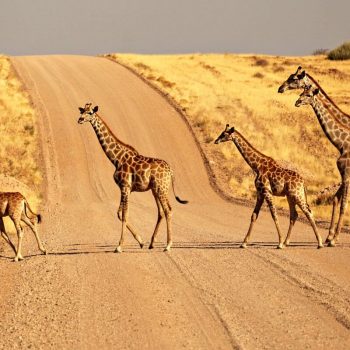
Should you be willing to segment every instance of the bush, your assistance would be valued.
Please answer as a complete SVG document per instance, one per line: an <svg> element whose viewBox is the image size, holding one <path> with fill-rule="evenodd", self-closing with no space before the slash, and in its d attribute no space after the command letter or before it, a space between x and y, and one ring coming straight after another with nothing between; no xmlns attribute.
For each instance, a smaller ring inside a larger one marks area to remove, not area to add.
<svg viewBox="0 0 350 350"><path fill-rule="evenodd" d="M350 42L346 42L332 50L328 53L328 59L333 60L345 60L350 59Z"/></svg>
<svg viewBox="0 0 350 350"><path fill-rule="evenodd" d="M313 50L315 51L311 54L318 56L316 55L327 55L329 51L328 49L321 48L319 49Z"/></svg>

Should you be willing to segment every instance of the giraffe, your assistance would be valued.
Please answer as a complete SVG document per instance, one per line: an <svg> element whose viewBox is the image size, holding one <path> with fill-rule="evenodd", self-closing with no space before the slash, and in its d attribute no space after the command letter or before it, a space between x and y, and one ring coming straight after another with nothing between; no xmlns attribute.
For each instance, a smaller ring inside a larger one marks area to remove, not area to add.
<svg viewBox="0 0 350 350"><path fill-rule="evenodd" d="M149 249L153 249L160 223L165 215L167 226L167 244L164 251L169 251L172 245L172 232L171 225L172 209L169 202L168 195L170 184L172 185L173 190L176 200L183 205L189 202L182 199L175 195L173 172L168 163L163 160L143 156L139 154L137 150L118 139L112 132L108 126L98 114L98 106L92 107L92 103L86 103L84 108L80 107L80 115L77 123L90 122L94 130L103 150L116 169L114 173L114 180L121 190L121 199L118 211L118 219L122 221L122 227L120 240L118 245L115 250L116 253L121 253L124 240L124 234L127 228L139 244L142 249L144 245L142 239L128 223L128 206L130 193L134 191L141 192L151 190L156 202L158 210L158 219L150 242Z"/></svg>
<svg viewBox="0 0 350 350"><path fill-rule="evenodd" d="M290 243L290 238L293 227L298 217L296 206L298 206L306 216L312 227L318 243L318 249L323 247L322 239L319 234L314 220L312 212L307 202L306 191L303 178L295 171L281 167L276 161L258 151L233 127L229 128L229 124L227 124L225 129L215 141L215 145L222 142L233 141L239 151L245 160L255 173L255 185L257 192L257 201L251 217L251 222L247 233L241 246L245 249L249 241L254 224L258 217L262 204L266 200L276 227L279 239L279 243L277 248L282 249L284 245L288 246ZM273 196L286 196L287 198L290 210L290 222L286 238L282 243L282 236L274 203Z"/></svg>
<svg viewBox="0 0 350 350"><path fill-rule="evenodd" d="M21 221L30 227L34 234L36 238L38 246L41 252L47 254L46 250L42 244L36 228L36 222L39 223L41 222L41 214L35 214L30 207L28 202L22 194L18 192L0 192L0 225L1 235L5 240L11 247L15 253L14 261L18 262L19 260L23 260L23 257L21 253L22 240L23 236L23 229L21 225ZM17 232L18 237L18 241L17 250L7 234L4 226L3 217L7 217L5 216L9 216L13 222ZM32 218L28 216L27 209L33 216Z"/></svg>
<svg viewBox="0 0 350 350"><path fill-rule="evenodd" d="M331 112L333 117L338 121L346 126L350 128L350 116L341 110L334 102L322 88L318 82L310 75L304 71L300 65L295 73L290 75L288 79L279 87L278 92L282 93L288 90L303 89L310 86L319 90L318 99L321 99L323 102Z"/></svg>
<svg viewBox="0 0 350 350"><path fill-rule="evenodd" d="M295 103L296 108L302 105L311 105L325 134L331 143L338 149L340 156L337 161L337 166L341 176L341 184L333 199L333 205L331 222L327 239L328 245L333 247L335 246L342 227L347 205L350 180L350 128L339 122L332 114L333 110L329 108L329 106L320 95L320 90L317 88L310 85L306 87ZM335 231L335 222L336 212L340 202L340 211L337 226Z"/></svg>

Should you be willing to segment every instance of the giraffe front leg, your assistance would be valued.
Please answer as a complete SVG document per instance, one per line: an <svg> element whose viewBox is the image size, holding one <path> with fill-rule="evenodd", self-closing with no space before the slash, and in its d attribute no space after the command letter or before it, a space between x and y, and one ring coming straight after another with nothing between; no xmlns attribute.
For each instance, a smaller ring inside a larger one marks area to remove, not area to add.
<svg viewBox="0 0 350 350"><path fill-rule="evenodd" d="M116 249L115 248L115 253L121 253L122 251L122 247L124 240L124 234L126 230L127 226L128 210L128 198L130 193L129 189L125 187L121 189L121 201L120 205L122 209L122 227L120 240L118 245Z"/></svg>
<svg viewBox="0 0 350 350"><path fill-rule="evenodd" d="M254 224L257 219L262 205L264 200L264 198L263 194L258 192L257 194L257 198L256 205L253 211L251 218L251 222L247 233L240 247L242 248L246 248L248 243L250 239L250 237Z"/></svg>
<svg viewBox="0 0 350 350"><path fill-rule="evenodd" d="M282 241L282 236L280 228L276 209L273 202L273 198L272 194L268 191L265 192L265 197L271 213L273 220L274 220L278 235L279 239L279 243L277 247L275 248L280 249L284 248L284 245Z"/></svg>
<svg viewBox="0 0 350 350"><path fill-rule="evenodd" d="M337 240L338 242L338 237L341 231L343 223L344 217L346 211L348 199L348 194L350 182L346 180L346 183L344 183L342 196L341 201L340 212L336 231L334 236L330 241L328 245L328 246L333 247L335 247Z"/></svg>
<svg viewBox="0 0 350 350"><path fill-rule="evenodd" d="M27 224L30 228L34 234L34 235L36 239L39 250L44 254L47 255L47 251L43 245L41 241L40 237L37 231L37 229L33 223L24 215L22 215L21 220Z"/></svg>

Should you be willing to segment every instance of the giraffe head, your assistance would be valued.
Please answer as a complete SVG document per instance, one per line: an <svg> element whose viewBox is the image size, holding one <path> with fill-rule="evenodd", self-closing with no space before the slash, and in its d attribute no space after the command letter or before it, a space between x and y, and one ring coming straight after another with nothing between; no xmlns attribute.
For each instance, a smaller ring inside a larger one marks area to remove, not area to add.
<svg viewBox="0 0 350 350"><path fill-rule="evenodd" d="M291 74L287 80L279 87L278 92L281 93L285 92L287 90L300 89L305 87L306 85L306 81L305 79L306 75L305 70L303 71L301 66L299 66L297 70L294 74Z"/></svg>
<svg viewBox="0 0 350 350"><path fill-rule="evenodd" d="M234 127L229 128L229 124L226 124L226 128L225 129L219 136L215 141L215 142L213 143L218 144L222 142L225 142L233 140L232 139L232 134L233 134L235 130Z"/></svg>
<svg viewBox="0 0 350 350"><path fill-rule="evenodd" d="M98 111L98 106L92 107L92 104L90 103L86 103L84 108L80 107L79 106L80 115L78 121L79 124L81 124L85 122L90 122L94 120L96 112Z"/></svg>
<svg viewBox="0 0 350 350"><path fill-rule="evenodd" d="M299 97L299 99L295 102L295 106L298 107L302 105L308 105L308 104L312 105L315 101L315 96L319 93L319 89L311 86L311 85L305 87L303 92L302 93Z"/></svg>

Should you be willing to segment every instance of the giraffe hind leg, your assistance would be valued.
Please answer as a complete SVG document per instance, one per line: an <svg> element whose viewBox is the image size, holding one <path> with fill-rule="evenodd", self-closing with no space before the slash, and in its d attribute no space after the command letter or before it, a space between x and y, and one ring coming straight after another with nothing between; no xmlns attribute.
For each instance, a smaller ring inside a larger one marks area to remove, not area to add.
<svg viewBox="0 0 350 350"><path fill-rule="evenodd" d="M159 200L160 200L161 205L165 215L167 227L167 244L165 249L164 250L165 252L170 251L172 244L172 229L171 225L172 213L172 209L166 196L160 196Z"/></svg>
<svg viewBox="0 0 350 350"><path fill-rule="evenodd" d="M156 194L154 194L154 195L156 201L158 212L158 216L156 225L152 236L150 244L149 249L153 249L154 248L154 244L156 240L156 236L157 236L160 224L164 216L164 212L163 211L162 206Z"/></svg>
<svg viewBox="0 0 350 350"><path fill-rule="evenodd" d="M340 207L339 220L338 218L337 228L334 236L330 241L328 245L328 246L333 247L335 246L342 228L344 217L347 208L348 196L350 182L348 181L347 180L344 184L343 190Z"/></svg>
<svg viewBox="0 0 350 350"><path fill-rule="evenodd" d="M318 232L313 215L311 210L309 206L306 202L306 200L299 200L297 203L300 208L303 212L309 221L311 225L317 240L318 244L318 248L322 248L323 246L322 238Z"/></svg>
<svg viewBox="0 0 350 350"><path fill-rule="evenodd" d="M290 243L290 238L292 230L296 221L298 217L298 214L296 208L296 201L290 197L288 196L287 196L290 212L290 222L286 238L284 242L284 245L288 246Z"/></svg>
<svg viewBox="0 0 350 350"><path fill-rule="evenodd" d="M42 243L39 235L36 228L32 223L28 217L24 215L22 215L21 220L27 224L30 228L34 234L38 245L38 247L41 252L46 255L47 254L47 250L44 247Z"/></svg>
<svg viewBox="0 0 350 350"><path fill-rule="evenodd" d="M22 242L23 234L24 234L23 229L20 224L20 220L11 216L10 218L11 218L13 222L17 232L18 240L17 251L14 261L17 262L24 259L21 253Z"/></svg>
<svg viewBox="0 0 350 350"><path fill-rule="evenodd" d="M342 196L343 192L343 184L341 184L341 185L334 196L333 201L332 213L330 226L328 235L325 241L325 243L329 243L333 238L335 233L335 225L336 227L335 219L337 214L337 210L341 201Z"/></svg>

